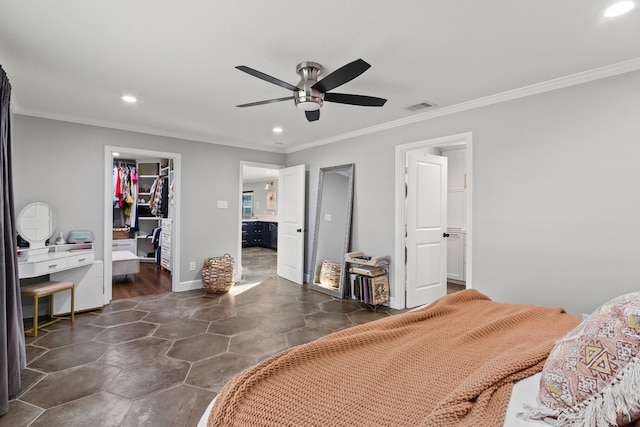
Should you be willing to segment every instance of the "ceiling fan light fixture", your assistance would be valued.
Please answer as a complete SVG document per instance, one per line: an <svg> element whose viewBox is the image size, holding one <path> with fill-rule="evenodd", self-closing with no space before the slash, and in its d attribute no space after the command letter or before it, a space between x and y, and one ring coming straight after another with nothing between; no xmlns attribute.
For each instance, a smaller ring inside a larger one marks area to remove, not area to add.
<svg viewBox="0 0 640 427"><path fill-rule="evenodd" d="M297 108L301 109L305 111L315 111L320 109L321 105L321 103L314 101L297 101L296 104Z"/></svg>

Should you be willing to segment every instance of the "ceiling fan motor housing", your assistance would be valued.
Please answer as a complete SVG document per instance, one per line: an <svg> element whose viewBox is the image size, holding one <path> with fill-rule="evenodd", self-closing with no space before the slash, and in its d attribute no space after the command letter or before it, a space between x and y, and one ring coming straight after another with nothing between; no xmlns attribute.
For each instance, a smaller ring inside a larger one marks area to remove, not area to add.
<svg viewBox="0 0 640 427"><path fill-rule="evenodd" d="M324 97L324 93L312 88L312 87L318 80L318 76L322 73L323 67L318 63L306 61L297 65L296 72L300 75L301 79L297 86L299 90L294 93L294 100L296 107L309 111L317 110L323 105Z"/></svg>

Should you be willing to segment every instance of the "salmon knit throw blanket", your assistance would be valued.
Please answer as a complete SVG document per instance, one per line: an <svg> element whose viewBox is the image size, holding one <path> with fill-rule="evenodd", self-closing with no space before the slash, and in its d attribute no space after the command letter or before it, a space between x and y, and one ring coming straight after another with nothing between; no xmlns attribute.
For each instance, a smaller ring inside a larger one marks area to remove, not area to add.
<svg viewBox="0 0 640 427"><path fill-rule="evenodd" d="M208 421L208 426L460 426L502 426L514 381L540 371L555 341L578 324L578 319L558 308L496 303L473 289L445 296L423 309L386 318L330 334L313 342L283 351L240 373L225 386L217 398Z"/></svg>

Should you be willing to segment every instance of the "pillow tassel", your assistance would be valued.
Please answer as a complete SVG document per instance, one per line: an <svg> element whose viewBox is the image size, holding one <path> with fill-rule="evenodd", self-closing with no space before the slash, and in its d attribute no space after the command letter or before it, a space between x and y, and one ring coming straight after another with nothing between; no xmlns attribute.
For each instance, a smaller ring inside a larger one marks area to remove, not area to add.
<svg viewBox="0 0 640 427"><path fill-rule="evenodd" d="M533 407L529 405L524 405L525 413L519 413L518 417L525 420L541 420L553 425L571 427L604 427L617 426L618 418L626 417L626 422L631 421L631 415L640 413L640 387L636 386L640 383L640 366L636 357L618 375L612 384L607 385L598 395L594 396L578 405L578 408L567 410L551 409L544 406Z"/></svg>

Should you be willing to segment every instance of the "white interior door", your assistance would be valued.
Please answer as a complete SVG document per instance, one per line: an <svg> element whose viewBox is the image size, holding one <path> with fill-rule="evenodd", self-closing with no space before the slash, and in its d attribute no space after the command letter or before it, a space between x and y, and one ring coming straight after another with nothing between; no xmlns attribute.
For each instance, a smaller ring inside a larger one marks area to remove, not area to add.
<svg viewBox="0 0 640 427"><path fill-rule="evenodd" d="M406 276L406 307L414 307L431 302L446 294L446 270L447 248L445 235L447 228L447 158L419 152L408 152L408 165L406 211L406 236L405 241L407 253Z"/></svg>
<svg viewBox="0 0 640 427"><path fill-rule="evenodd" d="M298 284L303 285L304 242L305 202L305 164L282 169L279 172L278 221L278 241L277 274L286 279Z"/></svg>

